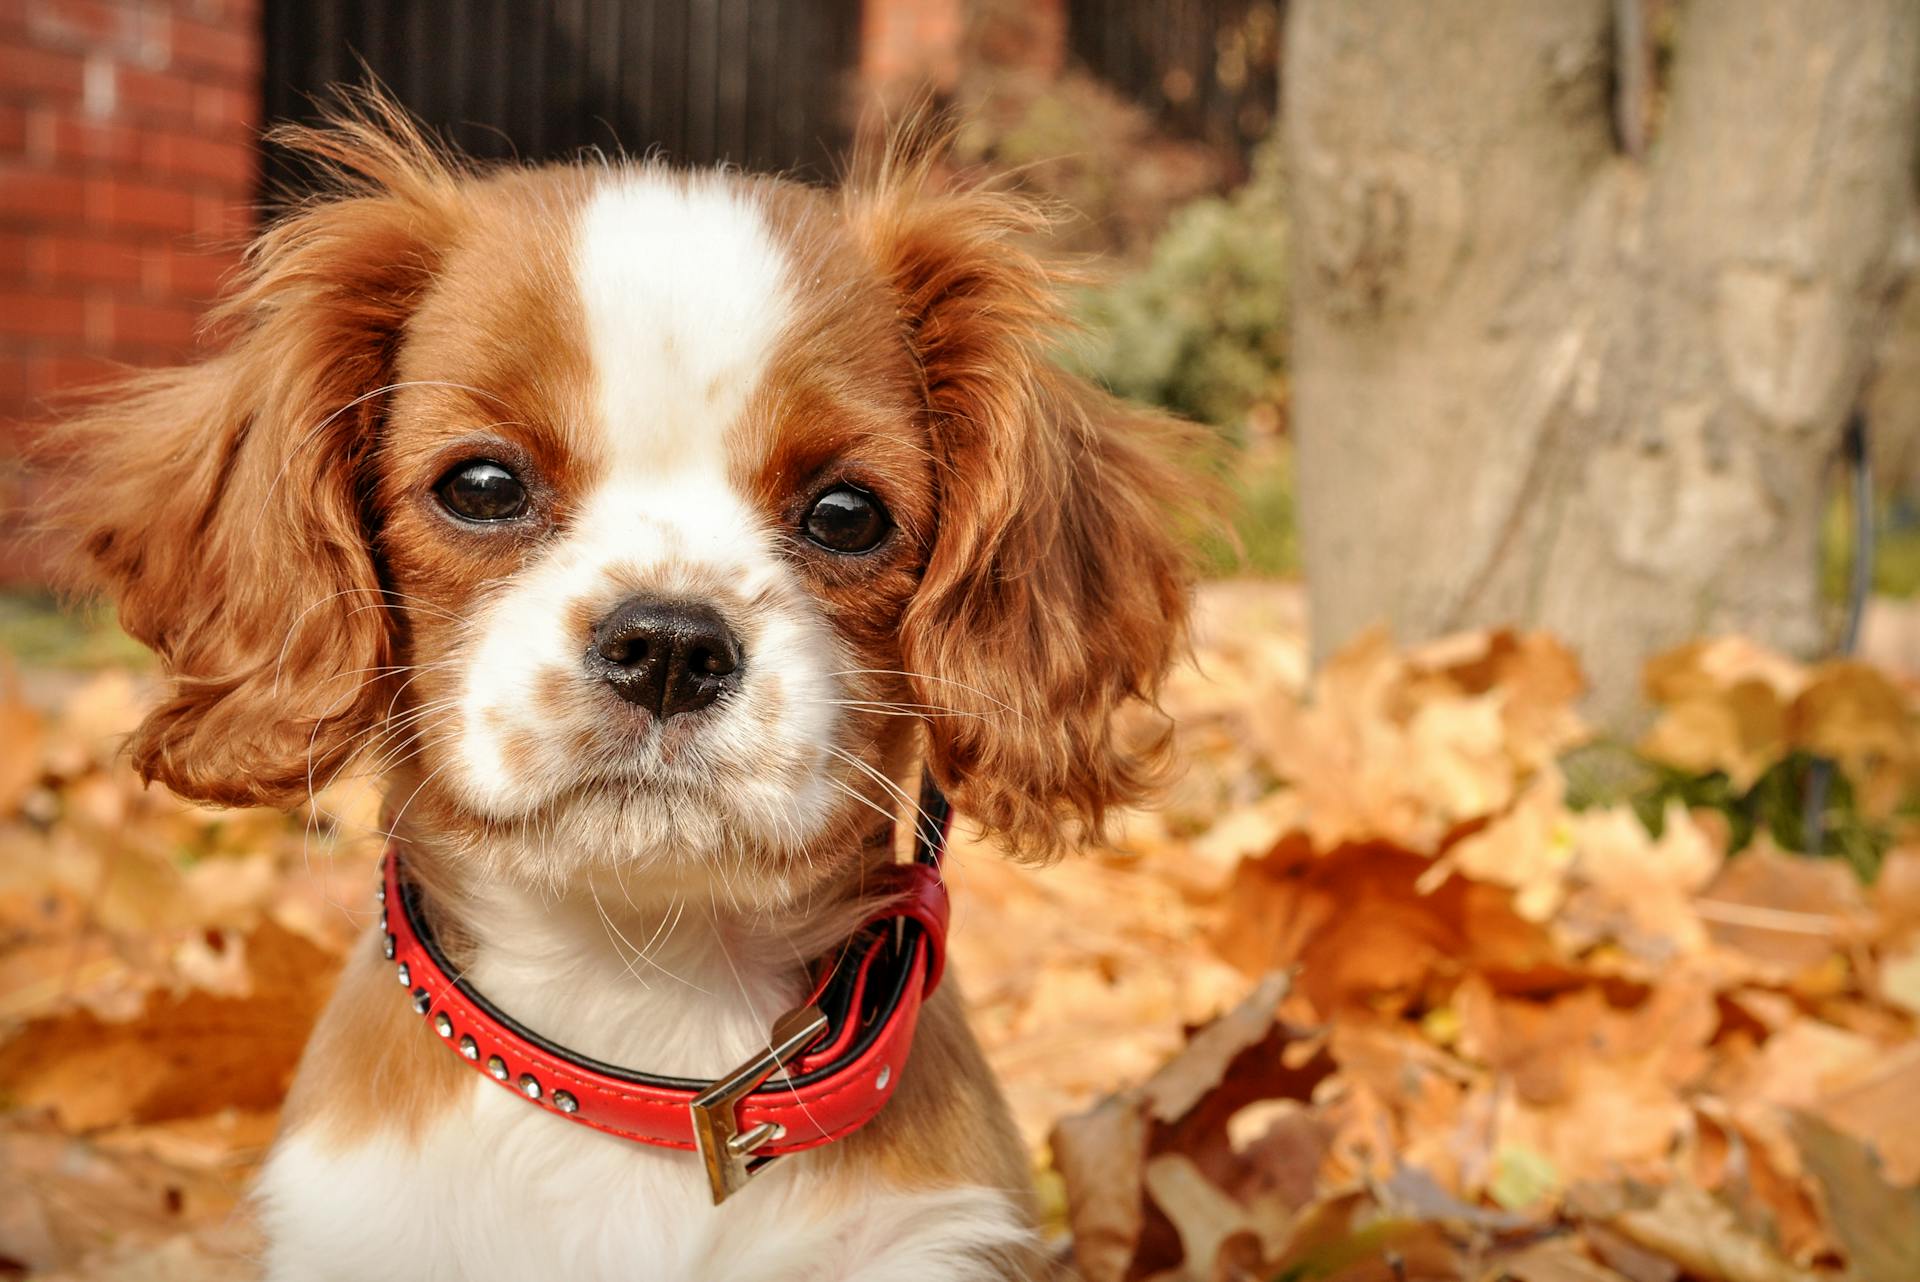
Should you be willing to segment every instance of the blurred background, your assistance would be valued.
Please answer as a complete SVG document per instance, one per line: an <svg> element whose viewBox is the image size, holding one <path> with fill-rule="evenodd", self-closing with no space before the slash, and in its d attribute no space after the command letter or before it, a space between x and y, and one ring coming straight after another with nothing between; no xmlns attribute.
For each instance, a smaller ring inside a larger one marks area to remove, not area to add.
<svg viewBox="0 0 1920 1282"><path fill-rule="evenodd" d="M0 1276L249 1277L242 1196L309 1024L366 909L375 810L367 781L342 781L295 817L207 812L140 789L116 750L154 684L151 662L100 613L55 601L29 535L35 488L21 461L35 424L115 370L191 359L198 322L250 235L309 179L258 139L274 121L310 119L330 86L377 77L406 108L471 155L507 163L626 151L832 180L861 123L930 97L959 121L950 163L1045 196L1061 214L1046 247L1087 267L1060 358L1120 393L1207 423L1227 447L1235 537L1206 541L1195 658L1167 692L1187 770L1166 804L1090 858L1032 873L964 841L955 865L960 961L983 1037L1027 1135L1060 1254L1086 1277L1515 1278L1530 1282L1920 1277L1920 1046L1920 0L0 0ZM1156 1071L1212 1087L1117 1168L1109 1130L1151 1110ZM1234 1058L1195 1065L1183 1033L1244 1001Z"/></svg>
<svg viewBox="0 0 1920 1282"><path fill-rule="evenodd" d="M1691 59L1676 41L1687 5L1599 0L1512 21L1373 13L1299 19L1292 78L1282 76L1288 12L1273 0L586 0L549 4L310 0L8 0L0 27L0 495L7 626L37 627L20 447L49 400L121 368L180 360L248 233L307 181L256 139L272 121L310 118L330 86L377 76L406 107L474 156L541 160L612 149L831 179L859 121L929 95L964 121L953 157L1056 200L1055 250L1088 257L1099 283L1076 300L1087 331L1069 357L1118 391L1211 423L1239 451L1240 547L1208 549L1214 572L1318 580L1313 643L1321 656L1378 619L1410 638L1481 622L1540 621L1580 645L1609 718L1630 717L1639 662L1698 631L1747 631L1810 658L1842 640L1855 541L1872 525L1868 586L1882 597L1911 597L1920 579L1920 291L1906 287L1917 245L1899 35L1850 16L1855 41L1832 66L1778 53L1813 17L1702 13ZM1869 509L1855 517L1843 426L1857 408L1867 426ZM1881 654L1916 640L1900 610L1866 610L1864 645ZM1494 64L1519 67L1499 95L1462 95L1463 80ZM1445 494L1452 540L1422 537Z"/></svg>

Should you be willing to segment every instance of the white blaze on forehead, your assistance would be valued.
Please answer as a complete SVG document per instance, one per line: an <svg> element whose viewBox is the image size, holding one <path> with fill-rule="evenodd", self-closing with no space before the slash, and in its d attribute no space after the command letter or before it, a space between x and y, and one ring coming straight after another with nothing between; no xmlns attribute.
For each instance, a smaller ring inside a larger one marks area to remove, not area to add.
<svg viewBox="0 0 1920 1282"><path fill-rule="evenodd" d="M698 592L724 582L729 600L717 602L745 645L740 687L703 722L698 748L675 758L685 770L702 758L756 768L753 779L728 791L726 824L796 832L806 817L823 815L831 791L813 764L832 737L838 648L753 502L730 479L736 425L766 375L772 353L794 310L788 262L756 202L717 175L681 177L643 168L612 175L582 211L571 259L595 380L592 420L579 427L598 438L598 448L580 462L584 480L574 513L559 537L476 612L477 642L466 679L456 781L479 812L494 816L524 813L577 783L585 763L535 694L557 675L584 698L606 695L582 661L586 641L568 620L601 617L635 589ZM637 777L667 773L671 765L655 745L619 761L594 760L596 770L625 766ZM795 781L796 763L808 763L812 782ZM504 747L511 734L521 749L510 756Z"/></svg>
<svg viewBox="0 0 1920 1282"><path fill-rule="evenodd" d="M724 438L762 377L773 346L791 311L786 260L758 206L724 179L708 176L681 177L641 170L600 190L585 210L574 264L599 386L599 404L616 476L655 478L684 469L724 475Z"/></svg>

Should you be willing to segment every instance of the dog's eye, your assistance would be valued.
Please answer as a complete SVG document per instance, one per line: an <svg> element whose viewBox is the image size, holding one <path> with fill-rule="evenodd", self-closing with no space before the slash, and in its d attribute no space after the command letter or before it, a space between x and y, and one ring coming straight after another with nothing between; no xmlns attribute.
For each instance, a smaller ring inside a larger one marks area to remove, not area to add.
<svg viewBox="0 0 1920 1282"><path fill-rule="evenodd" d="M443 505L454 514L469 521L486 522L509 520L521 514L527 506L527 492L521 481L507 468L490 460L471 460L457 465L438 483L437 492Z"/></svg>
<svg viewBox="0 0 1920 1282"><path fill-rule="evenodd" d="M880 543L892 527L890 517L877 497L850 485L842 484L826 490L815 499L802 521L803 531L812 542L830 551L845 554L858 554L870 551Z"/></svg>

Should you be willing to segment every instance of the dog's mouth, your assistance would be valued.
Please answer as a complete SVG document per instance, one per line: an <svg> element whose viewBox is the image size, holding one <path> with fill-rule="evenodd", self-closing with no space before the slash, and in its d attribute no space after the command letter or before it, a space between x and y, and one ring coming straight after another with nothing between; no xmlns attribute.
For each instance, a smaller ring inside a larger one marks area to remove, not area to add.
<svg viewBox="0 0 1920 1282"><path fill-rule="evenodd" d="M526 779L526 801L508 808L458 801L484 825L488 838L573 867L637 867L653 864L715 865L803 858L826 831L841 827L848 811L870 818L886 803L859 804L865 774L820 745L805 752L753 759L726 751L696 725L625 728L596 742L590 752L569 753L542 764L539 780ZM843 748L840 757L859 759Z"/></svg>

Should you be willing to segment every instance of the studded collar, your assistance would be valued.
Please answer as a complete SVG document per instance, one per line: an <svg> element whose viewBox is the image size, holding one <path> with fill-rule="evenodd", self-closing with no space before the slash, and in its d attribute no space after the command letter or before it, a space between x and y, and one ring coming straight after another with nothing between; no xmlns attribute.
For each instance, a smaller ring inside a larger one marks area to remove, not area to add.
<svg viewBox="0 0 1920 1282"><path fill-rule="evenodd" d="M450 966L420 911L418 887L407 878L399 845L390 845L382 860L382 945L417 1013L450 1049L486 1077L559 1117L646 1144L701 1153L717 1205L778 1157L827 1144L851 1133L877 1115L900 1080L922 1005L941 979L949 908L939 866L951 824L951 809L930 778L923 779L913 862L888 866L899 890L821 969L807 1002L774 1022L765 1051L716 1082L668 1077L607 1064L549 1041L494 1005Z"/></svg>

